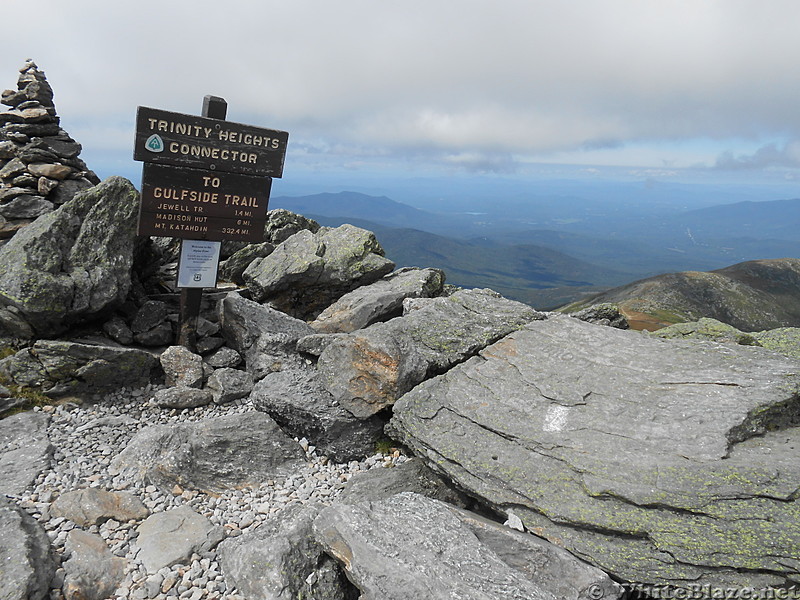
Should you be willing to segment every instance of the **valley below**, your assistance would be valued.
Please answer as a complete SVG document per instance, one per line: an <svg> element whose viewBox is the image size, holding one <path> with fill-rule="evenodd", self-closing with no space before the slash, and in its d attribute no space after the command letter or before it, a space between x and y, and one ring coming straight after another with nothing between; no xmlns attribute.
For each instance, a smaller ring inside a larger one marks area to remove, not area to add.
<svg viewBox="0 0 800 600"><path fill-rule="evenodd" d="M761 201L744 200L727 204L705 205L718 199L669 202L667 198L630 195L627 200L609 198L590 200L574 196L557 196L499 199L481 203L431 203L431 212L389 199L349 191L297 197L280 196L272 199L270 206L308 215L324 225L337 226L347 222L375 232L389 257L402 266L430 266L445 269L450 284L466 287L490 287L508 297L542 309L552 309L642 279L666 273L685 271L710 271L746 261L800 256L800 199Z"/></svg>

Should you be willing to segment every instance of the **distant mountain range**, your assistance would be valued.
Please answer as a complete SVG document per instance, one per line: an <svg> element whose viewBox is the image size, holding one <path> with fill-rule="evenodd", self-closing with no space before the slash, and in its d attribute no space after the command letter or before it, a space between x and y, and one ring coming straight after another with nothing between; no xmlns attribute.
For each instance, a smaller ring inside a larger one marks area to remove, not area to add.
<svg viewBox="0 0 800 600"><path fill-rule="evenodd" d="M685 211L671 209L662 201L651 207L614 204L613 199L600 202L577 197L535 198L529 204L519 197L466 207L474 210L460 211L456 201L449 212L429 212L386 198L351 192L337 192L298 197L273 197L269 206L284 208L314 218L327 226L349 222L375 232L390 258L402 266L434 266L445 270L451 283L466 287L490 287L508 296L544 309L557 306L644 277L675 271L707 271L750 260L800 256L800 199L759 202L746 201Z"/></svg>
<svg viewBox="0 0 800 600"><path fill-rule="evenodd" d="M775 259L744 262L711 272L694 271L665 274L635 282L609 290L564 308L564 312L572 312L595 304L609 302L616 304L636 328L653 329L678 322L693 321L703 317L710 317L731 325L743 331L758 331L787 326L800 327L800 259Z"/></svg>

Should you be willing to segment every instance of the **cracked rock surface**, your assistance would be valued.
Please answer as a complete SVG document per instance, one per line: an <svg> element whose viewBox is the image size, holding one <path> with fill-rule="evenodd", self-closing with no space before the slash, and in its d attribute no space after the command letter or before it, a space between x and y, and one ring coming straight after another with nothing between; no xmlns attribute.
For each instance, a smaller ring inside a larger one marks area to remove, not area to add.
<svg viewBox="0 0 800 600"><path fill-rule="evenodd" d="M410 598L481 600L588 600L595 598L614 600L619 597L621 589L599 570L578 560L566 552L533 536L512 530L468 512L456 509L443 503L408 491L377 502L362 502L350 505L338 504L327 508L314 520L314 532L318 542L343 564L347 576L359 589L363 600L404 600Z"/></svg>
<svg viewBox="0 0 800 600"><path fill-rule="evenodd" d="M513 510L528 528L625 581L684 586L688 583L761 588L770 585L790 585L800 580L800 461L796 460L800 443L800 366L796 361L756 348L700 341L656 340L637 333L598 326L556 315L545 321L534 321L441 376L420 385L397 401L389 428L405 444L466 491L501 511Z"/></svg>
<svg viewBox="0 0 800 600"><path fill-rule="evenodd" d="M370 326L335 339L322 351L317 365L323 384L336 401L356 417L365 419L392 405L398 397L429 377L444 371L532 320L546 317L525 304L506 299L491 290L459 290L449 297L408 299L404 316Z"/></svg>

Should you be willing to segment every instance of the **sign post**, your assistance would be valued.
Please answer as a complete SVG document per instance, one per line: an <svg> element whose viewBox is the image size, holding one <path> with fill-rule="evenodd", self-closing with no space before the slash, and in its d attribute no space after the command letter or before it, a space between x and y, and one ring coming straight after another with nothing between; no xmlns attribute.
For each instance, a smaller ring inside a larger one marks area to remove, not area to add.
<svg viewBox="0 0 800 600"><path fill-rule="evenodd" d="M181 255L177 282L181 292L178 342L192 351L196 350L196 334L203 287L215 287L221 242L227 240L261 242L263 238L272 177L282 177L288 133L226 121L227 104L223 98L206 95L201 116L177 113L145 107L138 107L134 159L144 162L138 235L181 237Z"/></svg>

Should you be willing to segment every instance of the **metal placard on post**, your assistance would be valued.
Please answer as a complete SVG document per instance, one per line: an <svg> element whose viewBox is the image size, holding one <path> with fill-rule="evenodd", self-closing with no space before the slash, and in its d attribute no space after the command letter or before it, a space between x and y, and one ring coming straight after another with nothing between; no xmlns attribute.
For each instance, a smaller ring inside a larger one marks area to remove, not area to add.
<svg viewBox="0 0 800 600"><path fill-rule="evenodd" d="M195 240L182 240L177 282L178 288L211 288L216 287L220 253L221 242L217 241Z"/></svg>

